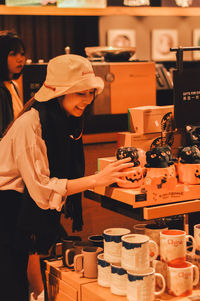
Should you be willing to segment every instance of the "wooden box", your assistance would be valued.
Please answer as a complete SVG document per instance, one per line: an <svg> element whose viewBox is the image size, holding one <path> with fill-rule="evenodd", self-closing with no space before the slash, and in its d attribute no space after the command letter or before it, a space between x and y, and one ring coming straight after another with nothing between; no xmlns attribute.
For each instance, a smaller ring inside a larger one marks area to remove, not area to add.
<svg viewBox="0 0 200 301"><path fill-rule="evenodd" d="M47 260L45 261L46 267L45 274L47 287L48 301L81 301L81 286L84 284L97 281L95 280L97 279L90 279L82 277L81 274L75 272L63 266L62 262L61 260L50 262Z"/></svg>

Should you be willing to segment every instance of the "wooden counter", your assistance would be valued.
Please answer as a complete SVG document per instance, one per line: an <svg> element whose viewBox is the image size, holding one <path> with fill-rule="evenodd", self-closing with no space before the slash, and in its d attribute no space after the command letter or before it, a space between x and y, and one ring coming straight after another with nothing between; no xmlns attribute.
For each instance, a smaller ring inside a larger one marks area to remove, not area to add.
<svg viewBox="0 0 200 301"><path fill-rule="evenodd" d="M50 262L46 260L45 262L46 266L45 272L47 280L46 279L48 294L48 301L74 301L72 300L81 301L127 301L126 296L121 296L115 295L110 292L110 288L105 288L98 285L97 279L93 279L81 278L80 274L63 267L61 260ZM194 289L192 295L185 297L174 297L169 295L165 293L160 297L155 298L155 301L163 301L167 300L172 301L200 301L200 291L199 287Z"/></svg>
<svg viewBox="0 0 200 301"><path fill-rule="evenodd" d="M82 286L82 300L80 301L123 301L127 300L126 296L118 296L111 293L109 288L106 288L99 286L97 282L93 282ZM191 295L187 297L175 297L171 296L166 293L165 293L159 297L155 297L155 301L167 301L165 300L172 301L199 301L200 299L200 290L198 289L194 289L192 295Z"/></svg>

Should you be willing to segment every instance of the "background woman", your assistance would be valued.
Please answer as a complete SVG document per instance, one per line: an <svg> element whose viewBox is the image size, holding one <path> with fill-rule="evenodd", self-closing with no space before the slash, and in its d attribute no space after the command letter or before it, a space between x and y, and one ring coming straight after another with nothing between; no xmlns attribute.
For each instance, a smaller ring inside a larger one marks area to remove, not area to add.
<svg viewBox="0 0 200 301"><path fill-rule="evenodd" d="M22 109L23 105L17 84L14 80L19 78L23 69L25 62L25 48L23 43L16 33L9 31L0 31L0 138L10 122L17 117L17 116Z"/></svg>

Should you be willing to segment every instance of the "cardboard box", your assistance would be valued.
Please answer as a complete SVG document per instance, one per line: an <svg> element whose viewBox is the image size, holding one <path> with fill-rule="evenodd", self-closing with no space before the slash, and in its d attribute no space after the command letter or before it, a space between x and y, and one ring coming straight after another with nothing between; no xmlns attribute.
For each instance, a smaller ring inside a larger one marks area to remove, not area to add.
<svg viewBox="0 0 200 301"><path fill-rule="evenodd" d="M120 147L134 147L143 149L144 151L148 151L150 148L153 141L159 137L160 137L160 133L142 134L126 132L119 132L117 135L117 146Z"/></svg>
<svg viewBox="0 0 200 301"><path fill-rule="evenodd" d="M117 133L117 146L120 147L124 146L125 147L133 147L140 148L146 151L150 150L152 146L160 146L162 142L162 138L163 140L163 144L168 144L171 148L172 153L173 157L176 157L178 153L179 148L181 145L185 145L184 136L183 134L178 131L173 131L175 132L166 133L161 136L161 132L155 133L146 134L142 134L126 132L121 132Z"/></svg>
<svg viewBox="0 0 200 301"><path fill-rule="evenodd" d="M166 122L168 121L167 116L169 116L169 114L174 114L174 107L173 105L170 105L166 106L143 106L139 107L131 108L128 109L128 128L130 132L133 132L142 134L153 133L161 132L166 129L165 128Z"/></svg>

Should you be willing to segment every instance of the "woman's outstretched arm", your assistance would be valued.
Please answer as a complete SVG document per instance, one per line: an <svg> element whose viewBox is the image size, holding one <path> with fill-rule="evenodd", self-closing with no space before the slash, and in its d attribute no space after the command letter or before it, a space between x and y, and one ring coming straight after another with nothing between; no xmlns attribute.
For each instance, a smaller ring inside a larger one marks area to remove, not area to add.
<svg viewBox="0 0 200 301"><path fill-rule="evenodd" d="M121 177L125 177L130 175L132 171L121 171L125 168L132 167L133 163L128 162L132 159L128 158L123 159L115 161L116 162L111 163L99 172L92 175L67 181L67 195L69 195L77 193L99 186L107 186L116 182L124 183L125 180L121 179Z"/></svg>

